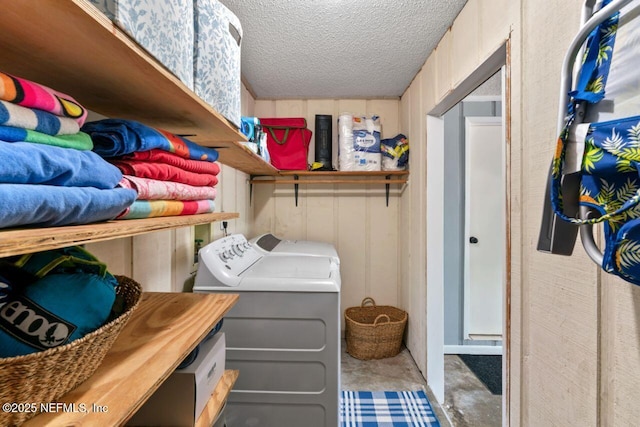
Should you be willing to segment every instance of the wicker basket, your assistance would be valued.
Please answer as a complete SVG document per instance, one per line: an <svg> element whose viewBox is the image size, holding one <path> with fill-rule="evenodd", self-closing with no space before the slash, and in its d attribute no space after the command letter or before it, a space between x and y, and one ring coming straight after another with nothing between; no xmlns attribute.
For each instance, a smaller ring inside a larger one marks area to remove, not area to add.
<svg viewBox="0 0 640 427"><path fill-rule="evenodd" d="M408 316L406 312L391 306L377 306L372 298L366 297L362 302L360 307L350 307L345 310L345 331L347 351L351 356L361 360L380 359L395 356L400 352L402 340ZM370 307L367 303L371 303Z"/></svg>
<svg viewBox="0 0 640 427"><path fill-rule="evenodd" d="M21 356L0 359L0 404L11 403L36 403L38 412L40 404L54 401L79 385L94 373L138 304L141 294L141 288L138 283L124 276L115 276L119 283L116 293L124 298L124 312L117 318L81 338L62 346L43 351ZM5 426L19 425L37 413L24 411L0 411L0 425Z"/></svg>

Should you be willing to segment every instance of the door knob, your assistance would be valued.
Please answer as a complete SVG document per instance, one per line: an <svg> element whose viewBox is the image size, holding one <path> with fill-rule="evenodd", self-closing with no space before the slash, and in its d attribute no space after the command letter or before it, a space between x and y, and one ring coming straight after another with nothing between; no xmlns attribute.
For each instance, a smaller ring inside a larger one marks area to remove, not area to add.
<svg viewBox="0 0 640 427"><path fill-rule="evenodd" d="M478 239L477 238L472 236L473 237L470 237L469 241L471 244L475 244L478 243Z"/></svg>

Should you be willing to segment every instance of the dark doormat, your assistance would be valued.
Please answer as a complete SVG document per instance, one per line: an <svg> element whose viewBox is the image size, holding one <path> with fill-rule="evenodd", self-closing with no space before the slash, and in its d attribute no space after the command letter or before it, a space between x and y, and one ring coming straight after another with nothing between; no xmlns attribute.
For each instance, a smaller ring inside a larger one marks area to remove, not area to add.
<svg viewBox="0 0 640 427"><path fill-rule="evenodd" d="M476 355L462 354L458 355L461 359L469 368L487 387L492 394L497 395L502 395L502 355Z"/></svg>

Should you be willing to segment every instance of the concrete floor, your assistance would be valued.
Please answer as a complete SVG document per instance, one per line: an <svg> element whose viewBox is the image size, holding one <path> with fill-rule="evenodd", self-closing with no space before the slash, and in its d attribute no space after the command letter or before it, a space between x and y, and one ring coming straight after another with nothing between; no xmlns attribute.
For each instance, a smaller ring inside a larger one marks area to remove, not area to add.
<svg viewBox="0 0 640 427"><path fill-rule="evenodd" d="M410 352L405 348L395 357L378 360L363 361L351 357L346 351L346 345L343 339L341 361L341 382L343 390L378 391L425 390L435 413L442 427L499 427L501 423L501 396L491 394L486 388L458 357L453 355L445 355L445 401L444 408L438 404L411 356Z"/></svg>
<svg viewBox="0 0 640 427"><path fill-rule="evenodd" d="M444 408L455 427L501 427L502 395L492 395L486 387L457 355L445 355L445 399Z"/></svg>

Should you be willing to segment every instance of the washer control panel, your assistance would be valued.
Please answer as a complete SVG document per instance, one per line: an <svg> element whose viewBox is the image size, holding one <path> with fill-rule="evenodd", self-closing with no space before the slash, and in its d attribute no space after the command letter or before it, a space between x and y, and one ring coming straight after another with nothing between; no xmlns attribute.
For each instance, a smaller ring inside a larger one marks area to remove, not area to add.
<svg viewBox="0 0 640 427"><path fill-rule="evenodd" d="M199 250L198 257L199 261L198 266L198 272L196 278L196 285L201 285L207 283L211 285L237 286L241 279L242 273L244 272L263 257L259 252L255 250L242 234L233 234L214 241Z"/></svg>

